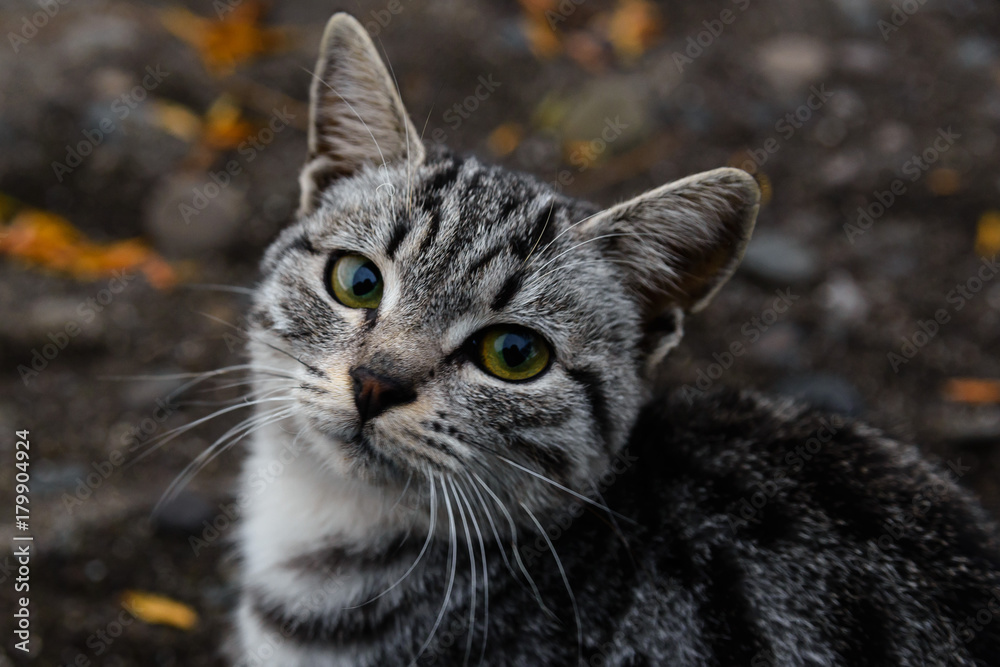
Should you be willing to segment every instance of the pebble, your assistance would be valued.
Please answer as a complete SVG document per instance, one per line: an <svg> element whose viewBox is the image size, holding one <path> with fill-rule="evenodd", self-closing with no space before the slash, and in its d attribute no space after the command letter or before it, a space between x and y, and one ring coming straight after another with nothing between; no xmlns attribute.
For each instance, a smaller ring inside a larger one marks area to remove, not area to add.
<svg viewBox="0 0 1000 667"><path fill-rule="evenodd" d="M819 83L828 73L831 60L829 48L816 37L810 35L787 33L776 37L766 42L757 49L756 62L761 74L773 87L782 92L790 93L814 83Z"/></svg>
<svg viewBox="0 0 1000 667"><path fill-rule="evenodd" d="M764 282L785 286L807 283L816 279L821 270L819 258L813 251L787 235L771 231L761 231L754 234L741 264L741 270Z"/></svg>
<svg viewBox="0 0 1000 667"><path fill-rule="evenodd" d="M242 234L246 215L245 194L240 187L232 183L219 187L207 173L174 175L165 179L151 195L144 216L144 230L154 241L157 249L169 256L178 257L196 256L221 251L238 241Z"/></svg>
<svg viewBox="0 0 1000 667"><path fill-rule="evenodd" d="M774 388L777 392L797 399L819 409L850 417L856 417L862 414L864 407L863 399L855 387L842 377L830 374L814 373L787 377L779 382Z"/></svg>
<svg viewBox="0 0 1000 667"><path fill-rule="evenodd" d="M214 516L219 511L200 495L189 491L182 491L173 499L160 506L152 517L154 529L159 533L190 535L198 534L203 530L203 521L210 521Z"/></svg>

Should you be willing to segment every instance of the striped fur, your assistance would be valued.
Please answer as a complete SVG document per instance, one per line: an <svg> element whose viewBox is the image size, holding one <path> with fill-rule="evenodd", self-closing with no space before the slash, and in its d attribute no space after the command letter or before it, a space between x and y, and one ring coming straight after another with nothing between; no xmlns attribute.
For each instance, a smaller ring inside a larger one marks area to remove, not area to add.
<svg viewBox="0 0 1000 667"><path fill-rule="evenodd" d="M685 401L651 394L650 371L680 338L684 316L703 307L736 267L751 231L759 194L750 176L727 168L685 179L606 210L563 196L535 179L420 144L375 49L357 22L340 14L328 25L313 92L313 121L300 216L268 249L249 321L257 397L292 410L271 413L262 402L242 488L247 510L239 532L242 589L231 664L294 667L338 665L847 665L996 664L1000 653L1000 605L991 624L974 620L1000 603L1000 559L994 530L982 511L944 475L901 445L862 425L836 422L793 405L736 393ZM471 363L468 341L479 330L503 322L539 331L554 351L548 370L528 382L503 382ZM363 254L378 266L386 286L378 309L348 309L332 298L324 283L331 258L344 251ZM366 421L359 419L350 372L360 366L414 386L414 398ZM274 470L263 483L258 470Z"/></svg>

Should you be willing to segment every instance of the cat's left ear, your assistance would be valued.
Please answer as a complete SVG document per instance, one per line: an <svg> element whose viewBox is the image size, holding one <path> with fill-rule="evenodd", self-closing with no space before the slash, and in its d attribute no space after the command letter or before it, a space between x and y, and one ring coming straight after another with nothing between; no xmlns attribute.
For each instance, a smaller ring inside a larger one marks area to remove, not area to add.
<svg viewBox="0 0 1000 667"><path fill-rule="evenodd" d="M407 164L412 168L424 161L424 149L419 136L408 116L393 81L378 51L362 25L347 13L338 13L331 18L325 29L311 90L308 144L309 155L300 177L301 190L300 215L309 213L316 207L319 194L334 180L354 174L367 165L392 166Z"/></svg>
<svg viewBox="0 0 1000 667"><path fill-rule="evenodd" d="M580 233L590 238L603 237L605 252L620 270L627 287L643 303L647 367L655 366L681 338L683 315L704 308L720 287L728 280L739 264L751 235L759 206L760 190L754 178L743 170L722 168L688 177L655 189L602 212L581 226Z"/></svg>

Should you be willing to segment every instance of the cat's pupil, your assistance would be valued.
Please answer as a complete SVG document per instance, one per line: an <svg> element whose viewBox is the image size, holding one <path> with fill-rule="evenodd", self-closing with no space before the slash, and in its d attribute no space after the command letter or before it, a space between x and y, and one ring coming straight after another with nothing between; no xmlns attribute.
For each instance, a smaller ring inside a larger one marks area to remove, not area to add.
<svg viewBox="0 0 1000 667"><path fill-rule="evenodd" d="M501 354L505 363L511 368L516 368L525 362L531 357L532 351L532 341L526 337L516 333L508 333L500 340Z"/></svg>
<svg viewBox="0 0 1000 667"><path fill-rule="evenodd" d="M371 292L376 288L378 281L378 275L374 267L373 263L369 261L358 268L353 274L352 279L351 287L355 295L359 297L363 297Z"/></svg>

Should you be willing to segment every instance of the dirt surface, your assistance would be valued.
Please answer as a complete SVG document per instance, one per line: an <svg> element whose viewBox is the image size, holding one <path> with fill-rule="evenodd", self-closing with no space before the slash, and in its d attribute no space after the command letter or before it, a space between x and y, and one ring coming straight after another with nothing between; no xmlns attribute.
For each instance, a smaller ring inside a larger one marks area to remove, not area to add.
<svg viewBox="0 0 1000 667"><path fill-rule="evenodd" d="M954 378L1000 379L1000 279L979 259L1000 249L990 211L1000 206L997 148L1000 114L1000 6L988 1L956 0L893 4L866 0L619 3L611 0L418 2L275 3L262 24L283 31L285 45L239 62L231 72L209 70L195 48L165 27L180 5L52 0L45 22L26 38L40 5L6 0L0 6L0 192L65 218L95 243L142 237L177 269L179 286L158 290L139 272L90 280L0 256L0 497L14 505L15 431L31 431L31 655L25 658L5 629L0 664L214 666L233 598L227 512L240 452L224 455L196 478L177 502L153 518L152 507L187 463L240 418L234 413L209 421L135 463L153 439L209 413L239 388L166 399L184 381L122 377L204 372L242 362L238 332L246 296L196 285L250 286L261 251L292 215L298 197L296 175L305 153L306 96L321 30L333 7L348 9L378 33L415 124L430 138L557 183L567 192L606 204L694 172L729 164L757 172L767 195L745 265L707 310L688 322L686 339L664 366L665 381L701 389L728 383L793 394L868 419L950 465L993 513L1000 512L1000 404ZM134 619L121 605L127 590L161 595L195 609L199 620L189 629ZM0 598L7 629L15 603L13 558L0 556ZM228 20L227 4L190 2L187 7L211 24ZM6 545L17 532L11 512L0 523L0 538ZM212 117L225 139L196 129ZM250 125L225 121L227 107ZM232 162L240 169L215 189Z"/></svg>

